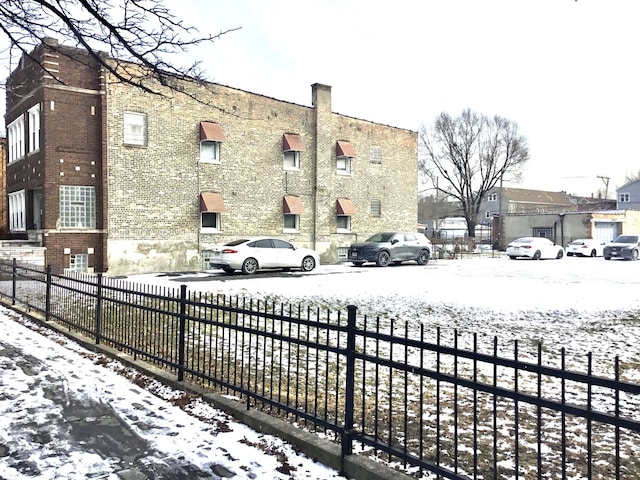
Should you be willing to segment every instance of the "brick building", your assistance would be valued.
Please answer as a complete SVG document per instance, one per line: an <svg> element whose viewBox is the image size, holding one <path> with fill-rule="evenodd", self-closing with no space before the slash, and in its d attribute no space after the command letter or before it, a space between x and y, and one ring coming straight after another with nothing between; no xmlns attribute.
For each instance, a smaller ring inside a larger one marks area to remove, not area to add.
<svg viewBox="0 0 640 480"><path fill-rule="evenodd" d="M205 84L175 79L174 91L153 85L165 95L159 96L118 81L105 70L97 67L84 51L60 45L49 38L32 53L62 80L62 84L26 57L8 79L6 121L8 129L7 187L10 231L25 231L32 240L46 246L47 262L57 268L107 272L111 275L206 268L212 246L246 235L273 235L318 251L324 264L338 261L350 243L376 231L398 229L417 230L417 133L334 113L331 108L331 86L313 84L311 108L212 83Z"/></svg>

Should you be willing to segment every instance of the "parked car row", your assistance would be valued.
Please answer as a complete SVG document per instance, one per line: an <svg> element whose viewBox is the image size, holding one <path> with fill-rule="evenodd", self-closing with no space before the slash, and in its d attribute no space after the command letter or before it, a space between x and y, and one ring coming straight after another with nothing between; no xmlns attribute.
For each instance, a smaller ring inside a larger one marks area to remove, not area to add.
<svg viewBox="0 0 640 480"><path fill-rule="evenodd" d="M319 255L314 250L298 247L287 241L270 237L250 237L231 241L214 249L210 263L213 268L220 268L228 274L238 270L245 274L252 274L260 270L277 269L299 269L304 272L312 271L320 264ZM637 260L640 256L640 235L631 235L625 234L608 243L593 239L577 239L568 244L566 250L549 239L541 237L521 237L509 243L505 253L510 259L529 258L534 260L549 259L562 259L564 255L571 256L594 257L603 256L605 260L620 258L628 260ZM383 267L408 261L414 261L421 266L427 264L432 255L433 247L429 239L420 233L408 232L380 232L369 237L363 242L352 243L348 250L348 259L354 266L361 266L368 262Z"/></svg>

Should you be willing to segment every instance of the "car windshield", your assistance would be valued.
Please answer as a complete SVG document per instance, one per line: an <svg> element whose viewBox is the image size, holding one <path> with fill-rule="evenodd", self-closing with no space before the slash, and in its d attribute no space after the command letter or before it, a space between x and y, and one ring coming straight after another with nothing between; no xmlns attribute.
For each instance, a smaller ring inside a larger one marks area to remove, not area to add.
<svg viewBox="0 0 640 480"><path fill-rule="evenodd" d="M224 244L224 246L236 246L244 243L248 241L248 239L237 239Z"/></svg>
<svg viewBox="0 0 640 480"><path fill-rule="evenodd" d="M628 235L619 235L614 241L614 243L637 243L638 241L638 236Z"/></svg>
<svg viewBox="0 0 640 480"><path fill-rule="evenodd" d="M389 242L394 235L396 233L392 232L384 232L382 233L378 233L371 236L365 241L367 242Z"/></svg>

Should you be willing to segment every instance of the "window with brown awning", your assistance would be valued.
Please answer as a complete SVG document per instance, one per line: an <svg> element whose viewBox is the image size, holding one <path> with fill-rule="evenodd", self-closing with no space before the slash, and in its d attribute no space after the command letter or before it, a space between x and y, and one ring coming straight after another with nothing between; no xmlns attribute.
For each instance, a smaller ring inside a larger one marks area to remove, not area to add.
<svg viewBox="0 0 640 480"><path fill-rule="evenodd" d="M356 157L356 153L354 148L352 144L348 141L341 140L336 142L336 157Z"/></svg>
<svg viewBox="0 0 640 480"><path fill-rule="evenodd" d="M224 142L225 138L224 133L220 124L211 122L200 122L200 140L203 141L204 140L220 142Z"/></svg>
<svg viewBox="0 0 640 480"><path fill-rule="evenodd" d="M336 201L336 209L337 215L355 215L356 211L355 207L350 199L346 198L338 198Z"/></svg>
<svg viewBox="0 0 640 480"><path fill-rule="evenodd" d="M285 214L303 214L304 210L301 198L296 196L283 196L283 210Z"/></svg>
<svg viewBox="0 0 640 480"><path fill-rule="evenodd" d="M300 136L301 135L290 133L285 133L283 136L283 151L304 151L304 145Z"/></svg>
<svg viewBox="0 0 640 480"><path fill-rule="evenodd" d="M200 212L221 212L225 210L223 199L221 193L211 192L200 192Z"/></svg>

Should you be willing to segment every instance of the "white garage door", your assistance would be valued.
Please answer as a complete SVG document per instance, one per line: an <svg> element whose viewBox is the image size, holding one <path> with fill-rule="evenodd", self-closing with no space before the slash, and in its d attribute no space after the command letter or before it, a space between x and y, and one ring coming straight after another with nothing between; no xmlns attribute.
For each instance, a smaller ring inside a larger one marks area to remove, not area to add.
<svg viewBox="0 0 640 480"><path fill-rule="evenodd" d="M595 239L602 240L607 242L612 240L618 235L620 231L619 227L620 223L604 222L595 222L593 231Z"/></svg>

